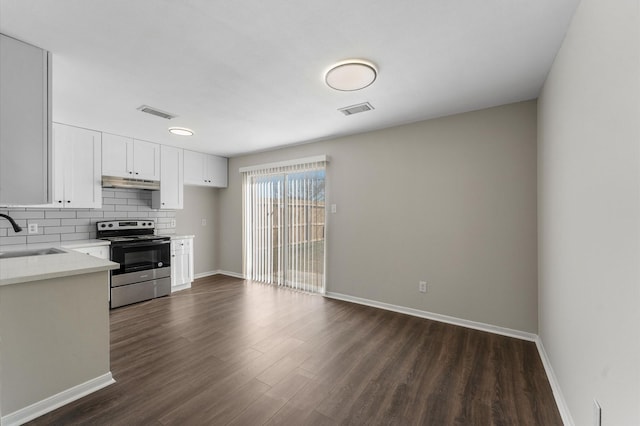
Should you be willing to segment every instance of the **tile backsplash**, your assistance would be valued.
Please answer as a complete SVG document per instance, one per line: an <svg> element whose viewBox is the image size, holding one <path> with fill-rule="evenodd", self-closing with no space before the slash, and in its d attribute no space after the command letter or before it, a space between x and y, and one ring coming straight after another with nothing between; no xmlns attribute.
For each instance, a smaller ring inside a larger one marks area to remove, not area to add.
<svg viewBox="0 0 640 426"><path fill-rule="evenodd" d="M175 210L156 210L151 208L151 192L146 190L105 188L102 192L103 198L103 205L101 209L54 209L32 208L0 208L0 212L10 215L24 230L16 234L7 220L0 218L0 246L37 243L54 243L77 240L83 240L96 238L96 222L106 220L135 219L155 219L158 234L175 234L175 226L171 226L175 219ZM28 234L28 224L38 224L38 234Z"/></svg>

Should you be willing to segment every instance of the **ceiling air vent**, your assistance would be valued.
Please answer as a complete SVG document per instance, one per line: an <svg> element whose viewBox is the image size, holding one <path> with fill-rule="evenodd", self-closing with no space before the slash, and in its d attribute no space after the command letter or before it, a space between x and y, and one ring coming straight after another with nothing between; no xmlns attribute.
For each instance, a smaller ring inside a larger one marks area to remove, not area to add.
<svg viewBox="0 0 640 426"><path fill-rule="evenodd" d="M347 116L367 111L374 110L373 106L370 103L367 102L359 104L350 106L338 109L340 111L346 116Z"/></svg>
<svg viewBox="0 0 640 426"><path fill-rule="evenodd" d="M163 118L168 119L172 119L176 117L177 117L177 115L165 112L152 107L145 105L143 105L137 108L137 109L143 112Z"/></svg>

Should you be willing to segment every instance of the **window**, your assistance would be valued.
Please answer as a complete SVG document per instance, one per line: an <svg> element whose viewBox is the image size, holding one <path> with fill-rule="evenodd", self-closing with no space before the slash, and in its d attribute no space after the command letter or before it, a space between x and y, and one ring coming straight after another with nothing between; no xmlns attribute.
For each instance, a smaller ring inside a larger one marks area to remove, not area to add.
<svg viewBox="0 0 640 426"><path fill-rule="evenodd" d="M243 244L244 274L249 279L310 292L324 293L325 284L325 173L326 157L322 156L290 162L240 169L243 174Z"/></svg>

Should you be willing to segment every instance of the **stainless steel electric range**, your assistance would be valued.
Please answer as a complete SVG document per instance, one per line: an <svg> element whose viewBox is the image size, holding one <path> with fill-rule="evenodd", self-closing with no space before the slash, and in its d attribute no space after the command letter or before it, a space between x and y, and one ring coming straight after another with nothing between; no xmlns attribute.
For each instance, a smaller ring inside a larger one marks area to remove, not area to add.
<svg viewBox="0 0 640 426"><path fill-rule="evenodd" d="M110 307L114 308L158 297L169 295L171 291L170 264L170 237L155 235L155 220L139 220L105 221L97 222L97 238L111 241L110 250L110 260L120 264L120 268L111 271L111 292Z"/></svg>

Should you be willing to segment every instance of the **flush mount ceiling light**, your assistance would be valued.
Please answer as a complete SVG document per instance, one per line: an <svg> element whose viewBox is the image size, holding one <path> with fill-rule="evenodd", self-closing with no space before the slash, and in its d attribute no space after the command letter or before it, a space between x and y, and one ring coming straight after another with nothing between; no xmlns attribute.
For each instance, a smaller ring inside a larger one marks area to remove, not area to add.
<svg viewBox="0 0 640 426"><path fill-rule="evenodd" d="M191 129L179 127L171 127L168 129L170 133L177 135L184 136L192 136L194 133Z"/></svg>
<svg viewBox="0 0 640 426"><path fill-rule="evenodd" d="M350 59L338 63L332 66L325 74L325 83L330 87L336 90L345 91L353 91L362 89L369 86L376 80L377 74L377 67L372 63L364 60L354 59Z"/></svg>

